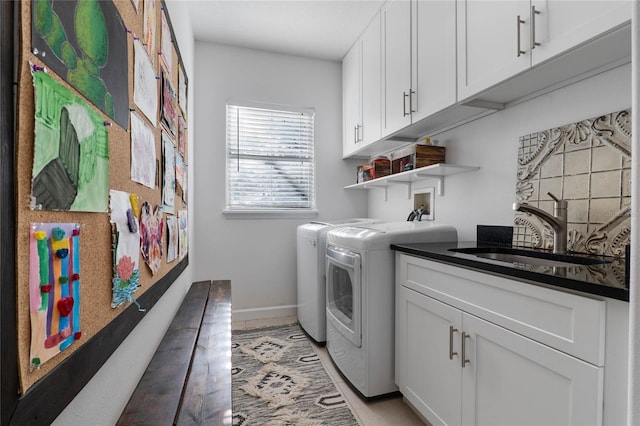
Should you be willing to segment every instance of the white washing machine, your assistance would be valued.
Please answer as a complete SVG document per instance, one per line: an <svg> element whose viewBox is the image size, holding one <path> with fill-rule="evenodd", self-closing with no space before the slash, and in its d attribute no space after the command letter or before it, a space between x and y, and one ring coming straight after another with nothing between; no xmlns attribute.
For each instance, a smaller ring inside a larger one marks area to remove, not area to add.
<svg viewBox="0 0 640 426"><path fill-rule="evenodd" d="M327 233L326 276L327 284L327 336L326 345L333 362L350 384L366 398L378 396L397 391L394 379L395 279L395 252L390 248L390 244L417 242L457 242L457 230L450 225L439 225L432 222L390 222L376 224L338 228Z"/></svg>
<svg viewBox="0 0 640 426"><path fill-rule="evenodd" d="M326 235L329 230L342 226L369 224L380 222L379 220L363 218L348 218L350 219L337 220L329 222L312 222L298 226L297 231L297 314L299 323L309 336L318 343L324 343L326 339L326 286L325 275Z"/></svg>

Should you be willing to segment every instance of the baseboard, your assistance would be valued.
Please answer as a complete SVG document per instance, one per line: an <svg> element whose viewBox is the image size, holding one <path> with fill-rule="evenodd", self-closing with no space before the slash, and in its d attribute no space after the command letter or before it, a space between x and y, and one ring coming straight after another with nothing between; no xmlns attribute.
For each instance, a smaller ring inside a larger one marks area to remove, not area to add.
<svg viewBox="0 0 640 426"><path fill-rule="evenodd" d="M261 319L285 317L293 316L297 315L297 305L284 305L280 306L276 306L259 308L241 309L234 309L232 312L232 321L241 321Z"/></svg>

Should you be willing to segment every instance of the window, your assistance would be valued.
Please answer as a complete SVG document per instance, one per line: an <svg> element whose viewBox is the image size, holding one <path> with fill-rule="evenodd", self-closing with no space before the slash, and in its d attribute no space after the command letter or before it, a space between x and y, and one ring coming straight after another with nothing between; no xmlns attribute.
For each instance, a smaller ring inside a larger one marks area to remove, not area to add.
<svg viewBox="0 0 640 426"><path fill-rule="evenodd" d="M314 111L309 109L301 109L278 107L278 109L252 105L227 104L227 212L314 212L315 206L314 181Z"/></svg>

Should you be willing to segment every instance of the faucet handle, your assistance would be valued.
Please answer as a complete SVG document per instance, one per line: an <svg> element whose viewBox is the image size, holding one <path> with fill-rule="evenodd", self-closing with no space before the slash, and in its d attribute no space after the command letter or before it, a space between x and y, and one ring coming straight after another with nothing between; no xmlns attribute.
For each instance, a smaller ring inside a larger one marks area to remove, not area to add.
<svg viewBox="0 0 640 426"><path fill-rule="evenodd" d="M566 200L562 200L557 197L550 192L547 192L547 196L548 195L553 199L557 206L561 207L560 208L564 207L566 208L568 203L567 202Z"/></svg>

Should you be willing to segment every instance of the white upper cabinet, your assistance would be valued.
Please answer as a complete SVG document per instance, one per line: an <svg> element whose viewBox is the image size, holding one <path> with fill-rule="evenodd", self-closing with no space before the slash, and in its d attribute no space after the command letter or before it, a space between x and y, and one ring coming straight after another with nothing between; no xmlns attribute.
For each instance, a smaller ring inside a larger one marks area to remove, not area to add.
<svg viewBox="0 0 640 426"><path fill-rule="evenodd" d="M381 105L382 91L381 36L381 21L380 14L378 13L363 34L361 39L362 45L362 115L363 125L361 135L361 145L368 145L380 139L381 135Z"/></svg>
<svg viewBox="0 0 640 426"><path fill-rule="evenodd" d="M458 100L463 100L521 73L595 39L625 24L631 18L631 2L611 0L600 1L586 0L522 0L500 1L478 0L457 0L458 44L457 48L458 62ZM606 63L613 59L607 49L600 47L587 54L588 59L577 61L573 71L575 75ZM549 85L565 79L562 68L548 76Z"/></svg>
<svg viewBox="0 0 640 426"><path fill-rule="evenodd" d="M362 35L343 59L343 156L347 157L371 143L380 139L381 125L381 26L380 13L378 13Z"/></svg>
<svg viewBox="0 0 640 426"><path fill-rule="evenodd" d="M630 19L632 2L624 0L576 1L544 0L531 0L531 6L529 27L530 51L533 65L540 63L623 24Z"/></svg>
<svg viewBox="0 0 640 426"><path fill-rule="evenodd" d="M382 10L384 31L383 44L383 56L384 102L382 130L384 136L411 124L411 108L410 103L411 87L411 3L407 0L394 0L386 3Z"/></svg>
<svg viewBox="0 0 640 426"><path fill-rule="evenodd" d="M359 125L360 127L362 122L361 105L361 80L360 76L361 68L361 44L359 40L351 49L344 58L342 66L343 90L343 154L345 157L354 152L357 148Z"/></svg>
<svg viewBox="0 0 640 426"><path fill-rule="evenodd" d="M463 99L504 80L530 67L529 44L525 25L529 20L529 0L520 0L504 1L464 0L458 0L458 99Z"/></svg>
<svg viewBox="0 0 640 426"><path fill-rule="evenodd" d="M422 1L412 1L412 80L411 87L414 92L412 108L412 122L418 121L454 104L456 100L456 6L454 1Z"/></svg>
<svg viewBox="0 0 640 426"><path fill-rule="evenodd" d="M454 104L456 100L456 63L455 2L445 1L391 0L383 8L383 60L384 100L382 134L386 136Z"/></svg>

